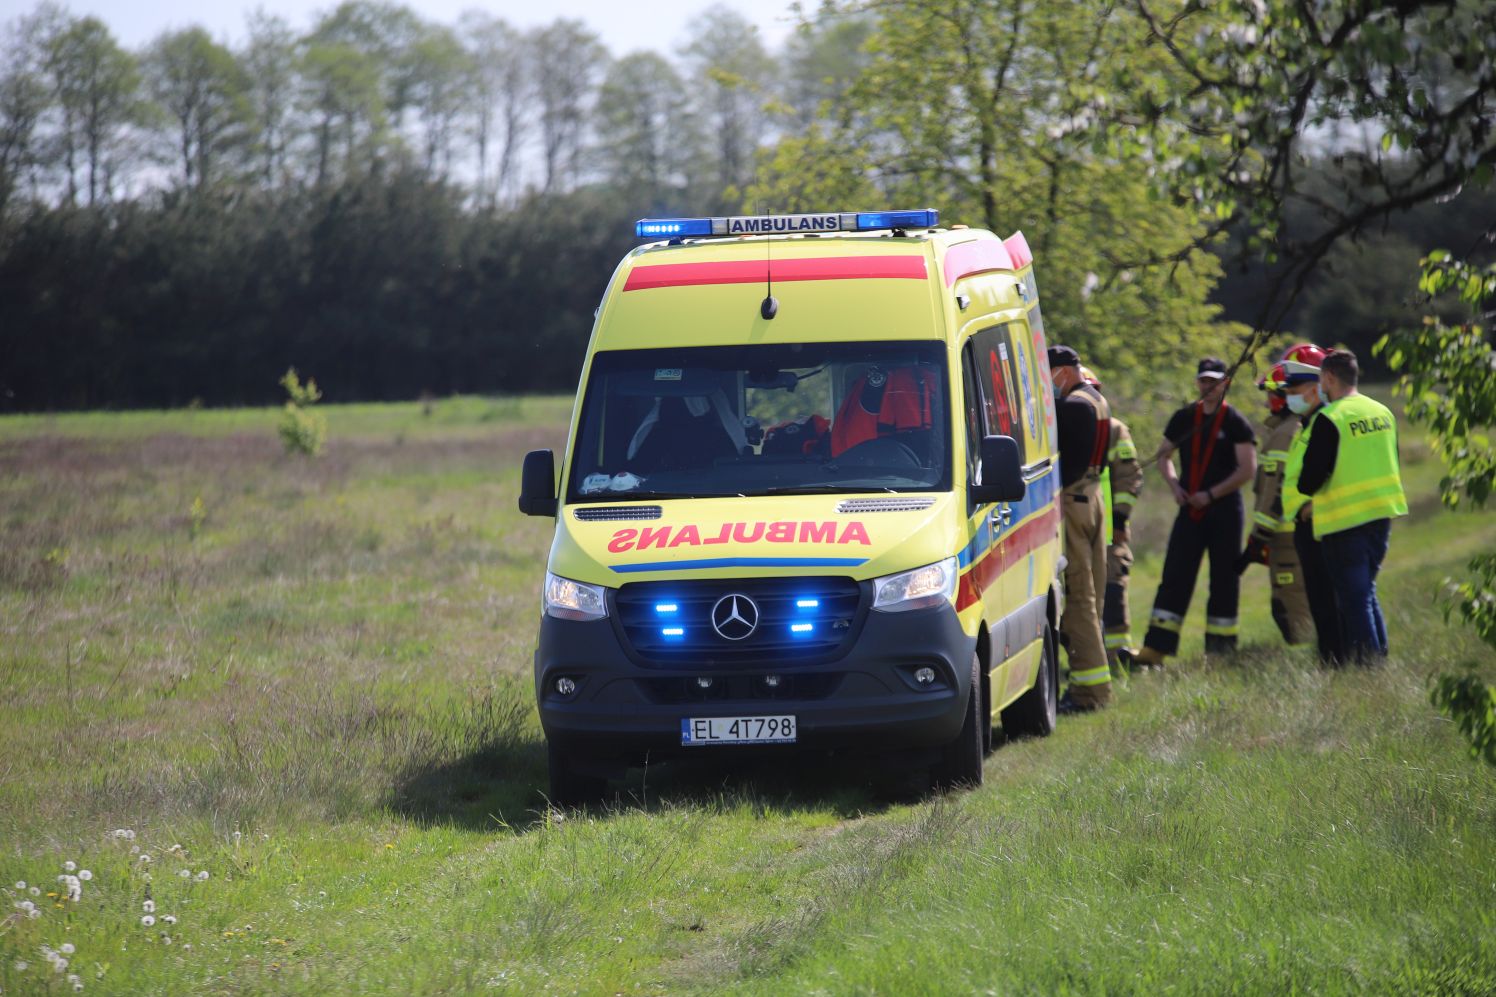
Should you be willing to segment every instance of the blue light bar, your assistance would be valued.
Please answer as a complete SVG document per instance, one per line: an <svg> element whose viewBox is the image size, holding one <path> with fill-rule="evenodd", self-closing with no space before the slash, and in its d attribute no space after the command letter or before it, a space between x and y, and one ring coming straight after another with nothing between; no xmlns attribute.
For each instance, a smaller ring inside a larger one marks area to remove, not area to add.
<svg viewBox="0 0 1496 997"><path fill-rule="evenodd" d="M650 238L692 236L713 236L713 218L679 218L677 219L643 219L636 222L636 236L640 238Z"/></svg>
<svg viewBox="0 0 1496 997"><path fill-rule="evenodd" d="M856 227L858 231L917 228L930 228L938 224L939 212L934 209L912 210L859 213L856 217Z"/></svg>
<svg viewBox="0 0 1496 997"><path fill-rule="evenodd" d="M656 612L662 614L673 613L678 610L678 605L673 603L662 603L655 606Z"/></svg>
<svg viewBox="0 0 1496 997"><path fill-rule="evenodd" d="M819 599L801 599L796 601L796 606L803 609L808 608L817 608L819 605Z"/></svg>
<svg viewBox="0 0 1496 997"><path fill-rule="evenodd" d="M792 624L790 628L793 633L807 633L813 631L813 624L807 623L799 623L797 624Z"/></svg>
<svg viewBox="0 0 1496 997"><path fill-rule="evenodd" d="M662 628L662 635L668 637L681 637L684 633L684 629L679 627Z"/></svg>
<svg viewBox="0 0 1496 997"><path fill-rule="evenodd" d="M636 222L636 236L640 238L725 237L755 235L786 235L932 228L939 223L939 211L934 209L918 209L875 212L830 212L811 214L781 214L684 218L658 218L642 219Z"/></svg>

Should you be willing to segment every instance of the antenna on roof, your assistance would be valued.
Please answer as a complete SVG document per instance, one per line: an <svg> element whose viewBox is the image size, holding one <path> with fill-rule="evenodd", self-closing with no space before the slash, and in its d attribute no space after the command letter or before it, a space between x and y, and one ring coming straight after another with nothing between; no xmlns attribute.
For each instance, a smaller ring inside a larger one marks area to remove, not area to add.
<svg viewBox="0 0 1496 997"><path fill-rule="evenodd" d="M778 309L778 303L772 294L772 265L771 250L772 236L764 239L766 251L766 296L761 303L760 308L761 317L765 320L771 320L776 317ZM759 206L760 214L764 214L762 205Z"/></svg>

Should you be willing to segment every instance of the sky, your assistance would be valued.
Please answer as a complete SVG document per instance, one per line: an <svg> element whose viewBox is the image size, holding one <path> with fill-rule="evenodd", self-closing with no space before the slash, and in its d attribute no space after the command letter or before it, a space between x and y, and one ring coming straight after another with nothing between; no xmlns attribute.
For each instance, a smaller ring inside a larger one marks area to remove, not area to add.
<svg viewBox="0 0 1496 997"><path fill-rule="evenodd" d="M646 48L665 54L685 44L687 22L711 4L711 0L648 0L647 4L602 0L550 0L544 3L498 0L404 0L404 4L429 20L453 26L462 10L477 8L526 29L563 17L581 20L597 32L615 56ZM243 39L246 13L258 7L287 19L295 31L307 29L319 13L336 5L336 0L144 0L62 0L62 5L74 15L95 15L105 22L124 46L138 49L164 30L200 25L221 41L236 43ZM771 49L779 46L791 32L795 23L789 12L790 0L726 0L724 5L733 8L758 26L763 43ZM36 8L35 0L0 0L0 24Z"/></svg>

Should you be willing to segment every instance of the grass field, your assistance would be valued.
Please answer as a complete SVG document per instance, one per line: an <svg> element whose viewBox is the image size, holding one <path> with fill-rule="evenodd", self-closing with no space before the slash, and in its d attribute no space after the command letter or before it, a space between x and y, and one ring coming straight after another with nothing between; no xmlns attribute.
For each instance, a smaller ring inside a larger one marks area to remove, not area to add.
<svg viewBox="0 0 1496 997"><path fill-rule="evenodd" d="M316 462L282 454L273 409L0 418L0 991L88 993L1160 993L1496 993L1496 771L1471 760L1455 729L1427 704L1429 676L1490 654L1443 618L1432 593L1476 548L1496 546L1496 518L1439 512L1436 465L1414 441L1404 448L1415 515L1397 527L1382 584L1395 658L1383 671L1328 674L1276 643L1260 569L1244 590L1245 652L1234 662L1198 660L1200 597L1181 664L1121 687L1114 710L1064 722L1053 739L999 746L980 791L926 799L857 765L817 764L792 772L660 768L634 776L618 806L563 814L546 809L544 755L528 674L550 521L521 518L513 508L523 452L562 442L570 399L458 399L407 405L329 407L329 450ZM1134 618L1145 617L1169 512L1150 508L1140 522ZM53 896L69 860L90 871L77 902ZM67 943L69 966L57 972L41 952Z"/></svg>

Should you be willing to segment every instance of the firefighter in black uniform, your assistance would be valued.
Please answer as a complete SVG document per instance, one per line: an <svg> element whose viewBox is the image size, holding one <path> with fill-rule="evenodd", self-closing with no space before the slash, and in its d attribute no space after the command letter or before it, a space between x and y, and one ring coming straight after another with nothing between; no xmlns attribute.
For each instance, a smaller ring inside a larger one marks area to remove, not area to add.
<svg viewBox="0 0 1496 997"><path fill-rule="evenodd" d="M1165 657L1177 653L1181 628L1191 600L1202 557L1208 550L1210 561L1209 597L1206 609L1206 653L1222 653L1236 650L1238 627L1239 577L1236 563L1242 544L1244 509L1239 489L1254 477L1256 466L1255 434L1250 422L1223 400L1229 382L1226 365L1217 358L1205 358L1198 363L1196 385L1201 399L1176 411L1166 426L1158 466L1179 507L1168 544L1163 571L1143 647L1133 658L1134 666L1162 666ZM1172 456L1178 450L1182 466L1177 474Z"/></svg>

